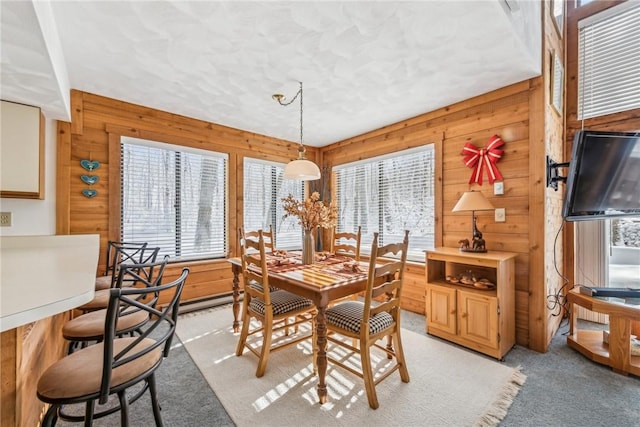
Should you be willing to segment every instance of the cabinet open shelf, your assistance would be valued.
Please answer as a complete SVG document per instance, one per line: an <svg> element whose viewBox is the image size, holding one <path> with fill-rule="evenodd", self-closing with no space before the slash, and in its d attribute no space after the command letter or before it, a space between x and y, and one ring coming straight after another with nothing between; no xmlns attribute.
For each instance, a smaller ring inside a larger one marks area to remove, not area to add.
<svg viewBox="0 0 640 427"><path fill-rule="evenodd" d="M512 253L491 251L484 253L461 252L454 248L437 248L426 252L426 332L502 360L515 343L515 262L516 254ZM461 275L477 279L485 279L496 286L489 289L478 288L472 284L452 283L446 278L457 277Z"/></svg>

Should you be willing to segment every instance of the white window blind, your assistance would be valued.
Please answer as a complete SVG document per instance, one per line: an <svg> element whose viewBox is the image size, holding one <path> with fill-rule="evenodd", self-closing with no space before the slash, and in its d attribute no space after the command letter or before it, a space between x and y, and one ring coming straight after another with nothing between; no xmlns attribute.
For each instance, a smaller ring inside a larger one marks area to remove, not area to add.
<svg viewBox="0 0 640 427"><path fill-rule="evenodd" d="M390 155L342 165L334 168L337 180L338 231L352 231L362 226L361 253L369 253L374 231L379 233L379 245L402 241L405 230L410 229L408 258L415 260L424 260L423 250L434 246L435 221L434 162L435 158L433 144L415 149L402 151Z"/></svg>
<svg viewBox="0 0 640 427"><path fill-rule="evenodd" d="M640 107L640 2L628 1L579 22L579 51L578 118L585 119L628 110Z"/></svg>
<svg viewBox="0 0 640 427"><path fill-rule="evenodd" d="M159 256L170 255L172 260L225 257L227 250L226 215L227 155L201 150L193 150L126 137L121 145L121 237L123 241L149 242L149 246L161 248Z"/></svg>
<svg viewBox="0 0 640 427"><path fill-rule="evenodd" d="M279 249L293 250L302 248L302 231L297 219L293 217L283 218L285 213L282 204L282 199L291 193L296 199L302 199L304 187L300 181L283 180L284 164L269 162L244 157L244 230L256 230L260 229L268 230L271 225L275 234L275 247Z"/></svg>

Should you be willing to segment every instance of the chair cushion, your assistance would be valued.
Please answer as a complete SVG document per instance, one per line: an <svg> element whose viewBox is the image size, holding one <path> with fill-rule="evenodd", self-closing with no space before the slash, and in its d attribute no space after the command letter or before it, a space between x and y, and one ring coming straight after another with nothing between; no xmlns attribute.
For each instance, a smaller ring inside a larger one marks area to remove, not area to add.
<svg viewBox="0 0 640 427"><path fill-rule="evenodd" d="M58 399L69 399L98 394L100 389L103 363L103 342L72 353L50 366L41 376L37 385L37 392L40 398L46 401L54 401ZM149 371L161 361L163 347L160 346L149 353L113 370L111 386L115 387L133 379ZM114 354L133 342L137 338L124 338L114 340ZM135 351L152 345L155 341L146 337L135 347Z"/></svg>
<svg viewBox="0 0 640 427"><path fill-rule="evenodd" d="M95 291L99 290L108 289L111 287L112 275L107 275L109 276L101 276L96 278L95 283Z"/></svg>
<svg viewBox="0 0 640 427"><path fill-rule="evenodd" d="M256 281L251 281L250 285L249 286L258 290L261 292L264 292L263 284ZM280 289L276 287L271 285L269 286L270 292L278 291Z"/></svg>
<svg viewBox="0 0 640 427"><path fill-rule="evenodd" d="M364 303L359 301L348 301L336 305L326 310L326 320L328 325L333 325L357 334L360 333L360 326L364 311ZM374 334L384 330L393 324L393 318L388 312L382 312L375 315L369 322L369 333Z"/></svg>
<svg viewBox="0 0 640 427"><path fill-rule="evenodd" d="M312 301L284 290L279 290L270 293L273 312L274 315L280 315L313 306ZM265 304L263 300L258 298L253 298L250 303L250 307L253 311L263 315L265 314Z"/></svg>
<svg viewBox="0 0 640 427"><path fill-rule="evenodd" d="M103 290L99 290L94 293L94 298L90 301L77 308L83 311L91 311L95 310L104 309L108 307L109 298L110 294L110 289L105 289Z"/></svg>
<svg viewBox="0 0 640 427"><path fill-rule="evenodd" d="M64 338L72 341L98 339L104 336L104 329L106 309L102 309L79 316L65 323L62 330ZM137 310L129 314L121 315L117 321L117 331L123 331L130 330L143 325L149 318L149 312L142 310Z"/></svg>

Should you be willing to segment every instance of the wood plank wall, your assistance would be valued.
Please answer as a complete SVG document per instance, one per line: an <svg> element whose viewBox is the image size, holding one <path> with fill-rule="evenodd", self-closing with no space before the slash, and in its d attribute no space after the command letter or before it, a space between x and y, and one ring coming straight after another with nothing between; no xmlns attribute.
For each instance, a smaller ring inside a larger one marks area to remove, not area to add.
<svg viewBox="0 0 640 427"><path fill-rule="evenodd" d="M489 250L499 250L517 253L516 270L516 326L518 343L527 346L529 339L529 297L544 290L543 278L531 289L529 271L530 257L529 252L530 244L529 197L531 176L529 162L530 134L530 100L532 91L541 84L539 79L526 81L432 112L325 147L321 150L322 167L330 167L431 143L435 144L441 165L436 180L440 188L436 193L437 207L436 245L456 247L459 239L470 237L471 217L470 213L452 213L451 210L464 191L471 189L480 190L497 207L506 207L506 223L494 223L493 213L478 212L478 226L483 233ZM466 141L471 142L479 148L485 147L489 138L496 133L505 141L503 157L497 165L504 177L504 196L495 196L485 177L483 186L468 184L471 170L464 165L460 153ZM411 264L405 276L407 280L403 299L404 307L410 310L425 313L424 264ZM542 216L538 216L538 228L543 228Z"/></svg>
<svg viewBox="0 0 640 427"><path fill-rule="evenodd" d="M530 221L530 204L537 199L543 204L543 184L544 169L539 148L533 176L530 152L543 140L541 112L532 113L531 108L541 103L543 81L539 78L526 81L317 150L310 149L310 157L317 156L322 166L326 167L430 143L436 143L439 168L437 181L442 197L437 197L437 241L444 246L456 246L457 241L468 236L471 226L470 215L451 213L451 209L463 192L471 188L481 190L498 207L506 207L507 217L506 223L494 223L491 213L478 213L478 224L486 239L488 249L518 252L516 275L517 344L528 346L530 341L531 318L542 319L533 325L544 331L546 327L542 311L545 297L544 236L538 237L536 230L544 230L543 212ZM58 157L58 233L100 233L103 249L109 239L117 240L119 235L118 143L121 135L225 152L230 156L229 183L230 187L229 206L230 256L236 255L236 230L242 217L242 157L246 155L284 162L296 156L296 144L192 119L87 93L72 91L72 123L59 123ZM505 179L505 195L495 196L486 181L483 186L467 184L471 171L461 161L460 151L467 140L483 148L492 134L500 135L505 142L505 153L498 166ZM224 260L189 263L192 271L183 300L194 300L231 291L231 272ZM409 267L405 308L424 314L424 266L417 264ZM82 183L78 178L82 171L79 163L83 158L102 162L97 198L87 199L81 195ZM167 279L176 278L183 264L174 264L167 272ZM530 266L532 258L536 260L536 270L532 273ZM102 253L99 270L105 267ZM532 298L537 301L532 315ZM542 332L542 343L548 334ZM531 144L532 134L537 144Z"/></svg>
<svg viewBox="0 0 640 427"><path fill-rule="evenodd" d="M466 101L318 149L309 148L309 157L317 159L323 168L430 143L437 144L438 182L436 242L445 246L456 246L459 239L467 237L471 226L470 215L450 211L464 190L475 189L482 191L498 207L506 207L506 223L494 223L491 213L478 212L478 224L486 239L488 250L502 250L519 253L516 268L516 327L518 343L544 352L555 328L549 324L549 313L545 306L548 292L560 286L556 283L548 284L549 256L547 249L554 224L545 224L545 218L558 210L559 197L545 190L545 152L551 151L557 134L562 134L562 120L550 116L548 104L548 76L544 75ZM122 135L229 153L229 256L236 255L236 231L242 217L242 157L249 156L284 162L295 157L297 144L284 141L78 91L72 91L72 123L59 123L57 179L58 193L57 216L58 232L62 234L99 233L103 249L109 239L117 240L119 235L119 154L118 143ZM483 148L494 133L505 141L505 153L498 166L504 177L505 195L496 197L486 181L483 186L468 184L470 170L461 161L460 151L466 141ZM183 300L194 300L231 291L231 272L224 260L189 263L192 271ZM410 267L405 305L410 310L424 313L423 266L419 264ZM79 163L83 158L102 162L97 198L87 199L80 194L84 184L78 178L83 171ZM168 279L177 277L182 265L174 264L167 272ZM103 269L105 260L102 253L98 269Z"/></svg>
<svg viewBox="0 0 640 427"><path fill-rule="evenodd" d="M297 143L285 141L149 108L84 92L72 90L72 123L60 122L58 129L57 192L57 233L65 234L99 233L101 250L98 271L104 271L106 260L105 248L108 240L119 240L120 233L119 224L120 195L119 168L119 145L121 136L128 136L229 154L229 196L227 201L229 216L228 228L229 256L237 256L237 228L242 224L243 200L243 173L242 160L244 156L286 163L297 156ZM195 300L231 291L231 272L229 264L223 259L187 263L191 270L183 295L182 301ZM79 177L84 171L79 164L82 159L98 160L102 165L95 172L101 179L93 187L99 192L96 197L89 199L82 195L82 189L86 187ZM167 280L178 277L184 264L178 263L169 265L166 271ZM306 157L314 160L318 153L317 149L309 146Z"/></svg>
<svg viewBox="0 0 640 427"><path fill-rule="evenodd" d="M540 267L544 272L544 290L538 296L542 298L532 303L539 308L540 317L534 316L530 317L530 329L535 332L531 334L530 344L532 348L538 348L546 350L561 321L565 315L559 294L566 292L566 282L563 277L564 273L563 255L564 251L563 239L555 237L561 232L563 222L561 213L564 196L563 187L556 191L546 185L546 176L543 176L539 185L544 201L544 210L535 212L532 216L540 214L545 218L541 235L544 244L543 263ZM558 57L564 68L566 63L564 42L566 29L566 23L561 27L556 24L551 7L551 2L543 2L543 13L542 20L544 31L542 59L544 83L540 100L544 120L541 147L545 147L543 151L537 151L540 155L536 163L546 165L546 157L548 156L558 162L563 162L565 110L564 104L559 112L552 105L552 96L554 56ZM566 77L564 77L561 88L564 92ZM566 104L566 95L562 101Z"/></svg>
<svg viewBox="0 0 640 427"><path fill-rule="evenodd" d="M0 336L1 352L1 363L0 374L2 391L0 401L0 423L1 427L18 426L35 426L39 424L46 408L45 404L37 399L36 390L38 379L47 368L62 357L66 352L67 348L61 333L62 326L69 318L69 313L65 313L2 332Z"/></svg>

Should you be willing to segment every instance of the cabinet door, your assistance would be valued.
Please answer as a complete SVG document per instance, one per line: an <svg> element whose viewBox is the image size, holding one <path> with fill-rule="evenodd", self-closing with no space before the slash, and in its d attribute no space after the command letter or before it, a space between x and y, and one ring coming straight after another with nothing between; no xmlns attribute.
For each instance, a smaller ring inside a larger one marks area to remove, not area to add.
<svg viewBox="0 0 640 427"><path fill-rule="evenodd" d="M444 331L452 334L456 334L456 290L444 286L426 285L427 296L426 294L427 303L426 311L427 319L427 325L429 330L436 329Z"/></svg>
<svg viewBox="0 0 640 427"><path fill-rule="evenodd" d="M459 326L459 336L468 340L495 348L498 346L498 325L497 298L490 296L485 296L478 293L459 291L458 296Z"/></svg>
<svg viewBox="0 0 640 427"><path fill-rule="evenodd" d="M0 122L2 123L0 135L0 181L0 197L9 198L44 199L44 120L39 108L2 100L0 106Z"/></svg>

